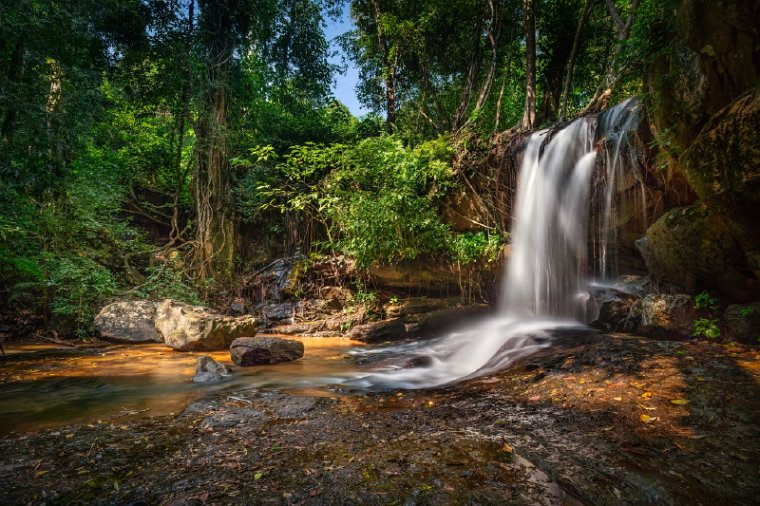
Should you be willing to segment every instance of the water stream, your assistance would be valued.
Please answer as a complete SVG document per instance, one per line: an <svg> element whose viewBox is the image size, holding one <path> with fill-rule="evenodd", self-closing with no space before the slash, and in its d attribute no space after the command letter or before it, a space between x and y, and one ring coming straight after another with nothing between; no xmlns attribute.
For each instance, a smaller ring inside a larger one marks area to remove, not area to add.
<svg viewBox="0 0 760 506"><path fill-rule="evenodd" d="M629 100L597 116L578 119L560 130L542 130L531 135L526 144L520 173L510 257L506 266L497 315L439 338L384 347L366 348L345 339L304 339L306 355L296 362L270 366L238 369L231 380L216 386L191 384L196 354L177 353L160 345L118 346L79 351L26 348L15 349L0 370L0 430L31 430L69 423L127 419L134 416L155 416L182 411L190 402L215 392L264 387L291 388L318 388L341 384L360 389L419 388L437 386L498 370L551 344L571 332L586 328L583 322L589 283L601 283L616 271L614 220L620 183L636 171L636 163L621 159L629 133L637 126L639 102ZM230 365L227 351L209 354ZM605 161L597 160L597 152L602 144Z"/></svg>
<svg viewBox="0 0 760 506"><path fill-rule="evenodd" d="M604 279L614 271L614 215L616 211L616 190L625 168L632 165L620 162L621 147L638 124L639 102L632 98L598 116L579 118L559 131L543 130L532 134L526 145L520 172L512 237L512 248L503 282L497 316L486 319L475 327L461 330L435 340L361 352L366 355L378 354L412 358L425 357L422 367L403 367L404 362L386 370L365 375L352 383L365 388L419 388L437 386L475 375L482 375L505 367L515 360L548 346L568 330L583 328L588 285ZM603 143L607 158L603 166L606 170L601 187L600 226L589 230L593 176L597 161L597 146ZM589 253L599 260L597 266L589 265Z"/></svg>

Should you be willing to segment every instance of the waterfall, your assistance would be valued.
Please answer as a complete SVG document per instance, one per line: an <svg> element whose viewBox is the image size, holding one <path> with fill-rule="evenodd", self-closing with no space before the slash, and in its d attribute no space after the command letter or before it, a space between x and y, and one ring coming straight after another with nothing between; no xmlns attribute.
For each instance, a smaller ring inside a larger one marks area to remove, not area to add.
<svg viewBox="0 0 760 506"><path fill-rule="evenodd" d="M364 352L429 358L427 366L373 373L358 380L361 386L415 388L435 386L500 369L517 359L550 345L559 331L586 326L582 323L589 284L601 281L614 270L616 194L621 187L625 170L633 170L633 179L642 180L635 163L623 163L620 157L630 132L638 126L640 102L630 99L597 116L580 118L558 131L544 130L533 133L526 143L519 176L510 255L505 271L497 314L472 328L460 330L438 339ZM600 176L594 177L597 169L597 151L600 145L604 146L605 157ZM597 210L593 230L589 230L589 220L592 208ZM591 203L594 183L600 182L593 196L597 203ZM597 261L589 263L589 253Z"/></svg>

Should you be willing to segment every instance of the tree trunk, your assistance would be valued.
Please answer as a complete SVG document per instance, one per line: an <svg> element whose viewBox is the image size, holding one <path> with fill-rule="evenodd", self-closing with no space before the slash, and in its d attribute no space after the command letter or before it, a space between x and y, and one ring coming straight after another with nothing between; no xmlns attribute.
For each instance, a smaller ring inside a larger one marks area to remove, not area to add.
<svg viewBox="0 0 760 506"><path fill-rule="evenodd" d="M377 31L378 44L383 54L384 61L383 78L385 87L386 109L386 129L389 134L393 132L396 119L396 85L395 81L396 65L395 58L392 58L390 44L385 34L382 22L382 15L379 4L377 0L371 1L373 7Z"/></svg>
<svg viewBox="0 0 760 506"><path fill-rule="evenodd" d="M196 203L195 260L199 280L202 285L211 277L218 282L230 281L233 275L236 246L235 228L231 203L229 199L230 189L228 174L229 170L227 147L227 91L230 64L234 43L234 36L229 6L213 4L204 6L202 15L209 17L205 24L215 30L206 37L207 53L207 87L196 127L195 167L193 181L193 191Z"/></svg>
<svg viewBox="0 0 760 506"><path fill-rule="evenodd" d="M578 51L583 28L589 16L591 7L595 0L586 0L577 28L568 64L567 71L564 82L561 101L560 120L564 120L567 115L567 107L568 97Z"/></svg>
<svg viewBox="0 0 760 506"><path fill-rule="evenodd" d="M607 70L605 76L599 84L592 98L581 113L584 114L597 111L602 109L610 98L615 87L624 73L622 69L618 69L618 60L625 44L630 36L630 31L632 27L640 0L632 0L630 6L630 12L624 22L614 0L606 0L611 18L613 22L613 28L617 35L617 41L611 57L608 63Z"/></svg>
<svg viewBox="0 0 760 506"><path fill-rule="evenodd" d="M526 93L524 113L519 127L524 130L531 130L535 127L536 117L536 40L535 33L534 0L524 0L524 23L526 39Z"/></svg>

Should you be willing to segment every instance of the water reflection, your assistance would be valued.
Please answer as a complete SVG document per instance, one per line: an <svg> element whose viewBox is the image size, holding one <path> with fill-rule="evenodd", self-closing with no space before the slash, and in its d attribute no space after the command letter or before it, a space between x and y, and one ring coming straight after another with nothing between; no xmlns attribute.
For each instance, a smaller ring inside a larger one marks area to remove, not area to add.
<svg viewBox="0 0 760 506"><path fill-rule="evenodd" d="M183 353L173 351L160 344L149 344L136 346L120 345L83 349L65 349L36 345L9 347L7 360L0 361L0 431L28 431L70 424L131 419L136 416L157 416L180 412L193 401L219 391L264 387L285 387L296 388L328 385L355 370L354 360L347 355L348 350L360 343L340 338L302 338L306 351L303 358L295 362L248 368L236 368L230 360L229 352ZM196 358L205 353L234 369L235 373L229 381L215 385L199 385L189 381L194 374Z"/></svg>

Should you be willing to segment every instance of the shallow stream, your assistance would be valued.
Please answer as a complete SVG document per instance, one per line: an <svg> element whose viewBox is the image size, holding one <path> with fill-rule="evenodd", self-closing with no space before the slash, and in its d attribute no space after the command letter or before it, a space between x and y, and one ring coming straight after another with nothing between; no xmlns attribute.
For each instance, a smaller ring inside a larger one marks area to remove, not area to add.
<svg viewBox="0 0 760 506"><path fill-rule="evenodd" d="M188 353L176 352L161 344L96 346L84 348L64 348L46 344L7 344L6 359L0 359L0 432L23 432L77 423L124 420L140 416L157 416L180 412L193 401L217 392L242 390L247 388L270 387L298 389L330 384L332 379L356 370L355 361L347 353L360 343L342 338L302 338L305 348L305 356L295 362L246 368L233 367L228 351ZM196 357L207 354L235 369L230 380L214 385L195 384L190 380L194 374Z"/></svg>

